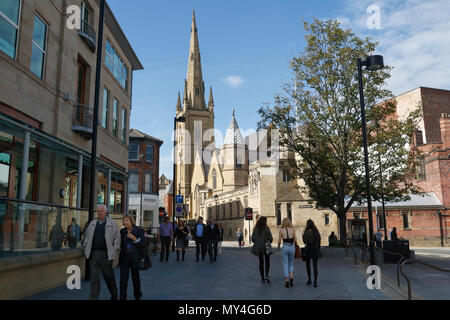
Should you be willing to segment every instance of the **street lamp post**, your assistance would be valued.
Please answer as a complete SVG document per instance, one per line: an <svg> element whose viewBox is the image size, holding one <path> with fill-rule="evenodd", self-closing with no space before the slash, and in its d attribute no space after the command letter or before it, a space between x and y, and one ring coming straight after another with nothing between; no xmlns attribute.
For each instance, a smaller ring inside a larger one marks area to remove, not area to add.
<svg viewBox="0 0 450 320"><path fill-rule="evenodd" d="M368 210L369 228L370 238L370 262L372 266L376 263L375 254L375 247L373 230L372 211L372 206L370 186L369 158L368 152L367 131L366 125L365 104L364 98L363 89L362 66L365 66L367 70L374 71L382 69L384 65L383 57L379 55L368 56L364 62L359 58L357 59L359 88L361 109L363 140L364 149L365 165L366 187Z"/></svg>
<svg viewBox="0 0 450 320"><path fill-rule="evenodd" d="M388 240L387 231L386 213L385 208L384 186L384 182L382 173L381 160L381 155L379 151L378 154L379 168L380 174L381 194L382 205L382 209L383 221L384 226L385 240ZM379 129L379 125L377 122L377 126Z"/></svg>
<svg viewBox="0 0 450 320"><path fill-rule="evenodd" d="M183 116L179 116L181 117L174 117L174 142L173 149L174 147L173 159L174 163L173 164L173 172L172 193L173 197L172 202L172 212L173 222L172 220L173 228L173 232L175 232L175 209L176 187L176 155L177 129L176 124L177 126L177 122L186 122L186 118ZM175 241L172 241L172 251L175 251Z"/></svg>
<svg viewBox="0 0 450 320"><path fill-rule="evenodd" d="M95 90L94 97L94 103L92 131L91 157L90 166L91 169L90 174L90 188L89 203L88 222L90 223L94 218L94 213L96 202L95 189L97 180L96 171L97 145L98 126L99 110L100 89L102 61L103 43L104 22L105 12L105 4L106 0L100 0L100 11L98 33L97 53L96 68ZM90 279L90 273L88 260L86 260L86 274L85 278L88 282Z"/></svg>

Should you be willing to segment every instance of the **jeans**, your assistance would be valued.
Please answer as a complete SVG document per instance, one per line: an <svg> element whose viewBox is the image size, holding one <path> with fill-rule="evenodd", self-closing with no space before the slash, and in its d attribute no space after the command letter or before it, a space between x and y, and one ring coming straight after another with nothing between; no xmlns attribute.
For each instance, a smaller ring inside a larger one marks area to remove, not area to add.
<svg viewBox="0 0 450 320"><path fill-rule="evenodd" d="M167 262L169 258L170 246L171 240L170 236L162 236L160 237L161 245L161 249L160 260L163 261L164 259L164 252L165 254L165 259Z"/></svg>
<svg viewBox="0 0 450 320"><path fill-rule="evenodd" d="M134 261L132 253L126 253L120 262L120 300L127 300L127 293L128 283L130 270L131 268L131 275L133 284L134 294L135 299L140 299L142 295L141 290L141 285L140 280L139 269L134 268Z"/></svg>
<svg viewBox="0 0 450 320"><path fill-rule="evenodd" d="M243 237L239 237L238 239L239 247L242 247Z"/></svg>
<svg viewBox="0 0 450 320"><path fill-rule="evenodd" d="M210 261L216 261L217 257L218 240L209 240L208 243L208 254L210 258Z"/></svg>
<svg viewBox="0 0 450 320"><path fill-rule="evenodd" d="M281 251L282 257L284 276L285 278L289 278L289 274L294 272L294 262L295 250L295 246L296 245L288 243L284 243Z"/></svg>
<svg viewBox="0 0 450 320"><path fill-rule="evenodd" d="M218 254L221 255L222 253L222 241L219 241L218 244Z"/></svg>
<svg viewBox="0 0 450 320"><path fill-rule="evenodd" d="M106 250L92 250L91 254L89 258L90 274L90 300L98 300L100 292L100 270L102 273L110 293L113 300L117 300L118 291L112 266L112 261L108 261L108 256Z"/></svg>

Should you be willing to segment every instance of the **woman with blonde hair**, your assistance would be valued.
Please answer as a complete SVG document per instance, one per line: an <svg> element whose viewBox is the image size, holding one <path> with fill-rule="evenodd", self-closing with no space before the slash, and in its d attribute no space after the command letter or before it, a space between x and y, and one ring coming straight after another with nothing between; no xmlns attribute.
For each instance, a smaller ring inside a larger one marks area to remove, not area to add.
<svg viewBox="0 0 450 320"><path fill-rule="evenodd" d="M281 245L281 241L283 241L283 246L281 251L285 281L285 288L293 287L294 260L295 252L295 245L297 242L295 231L293 227L292 221L288 218L284 218L279 232L278 249Z"/></svg>

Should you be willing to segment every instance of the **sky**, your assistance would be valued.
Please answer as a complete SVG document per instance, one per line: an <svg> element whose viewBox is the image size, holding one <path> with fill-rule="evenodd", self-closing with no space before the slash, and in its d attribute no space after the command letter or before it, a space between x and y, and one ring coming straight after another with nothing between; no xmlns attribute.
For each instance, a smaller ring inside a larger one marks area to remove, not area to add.
<svg viewBox="0 0 450 320"><path fill-rule="evenodd" d="M134 73L131 119L130 127L163 140L160 158L160 174L172 178L173 127L178 91L183 94L184 80L187 76L187 68L192 12L195 8L205 88L212 86L215 104L215 127L224 134L232 118L232 109L235 109L237 122L244 133L255 129L259 120L258 110L263 104L272 102L275 95L282 92L282 85L292 78L288 61L301 53L305 47L303 21L311 22L315 19L338 19L344 27L350 28L361 37L368 36L380 43L376 53L384 55L385 63L394 67L388 87L395 95L423 86L450 90L450 0L385 0L381 1L355 0L179 0L156 1L152 0L107 0L112 10L145 69ZM209 90L206 90L206 103L209 98Z"/></svg>

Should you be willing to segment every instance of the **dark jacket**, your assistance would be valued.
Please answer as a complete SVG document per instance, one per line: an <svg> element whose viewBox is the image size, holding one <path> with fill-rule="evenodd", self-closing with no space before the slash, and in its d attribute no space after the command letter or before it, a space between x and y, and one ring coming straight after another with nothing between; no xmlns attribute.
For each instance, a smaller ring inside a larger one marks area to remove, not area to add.
<svg viewBox="0 0 450 320"><path fill-rule="evenodd" d="M220 229L219 227L220 234L219 241L222 242L224 237L224 230L222 226Z"/></svg>
<svg viewBox="0 0 450 320"><path fill-rule="evenodd" d="M126 257L127 251L126 247L129 240L131 244L131 249L133 253L133 257L134 265L137 265L137 263L141 258L141 251L145 246L145 242L146 240L144 236L144 230L137 226L133 226L131 233L137 238L142 240L135 244L132 240L127 238L127 233L128 233L126 228L122 228L120 231L121 241L121 247L119 259L119 266L122 260Z"/></svg>
<svg viewBox="0 0 450 320"><path fill-rule="evenodd" d="M177 226L177 228L174 235L175 238L186 238L189 234L189 229L186 225L183 230L180 230Z"/></svg>
<svg viewBox="0 0 450 320"><path fill-rule="evenodd" d="M220 236L220 232L217 224L214 224L214 226L212 229L210 225L207 225L205 231L205 236L207 241L219 241Z"/></svg>
<svg viewBox="0 0 450 320"><path fill-rule="evenodd" d="M193 240L196 240L197 238L197 228L198 224L196 224L192 229L192 233L191 231L193 238ZM203 236L201 237L205 237L206 227L206 225L205 224L201 224L203 225Z"/></svg>
<svg viewBox="0 0 450 320"><path fill-rule="evenodd" d="M268 241L271 243L273 242L273 237L271 233L270 228L266 227L265 230L261 230L261 233L258 228L254 228L252 236L252 240L253 244L252 252L256 255L258 255L262 253L265 253L265 242Z"/></svg>

